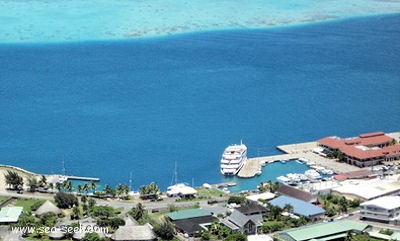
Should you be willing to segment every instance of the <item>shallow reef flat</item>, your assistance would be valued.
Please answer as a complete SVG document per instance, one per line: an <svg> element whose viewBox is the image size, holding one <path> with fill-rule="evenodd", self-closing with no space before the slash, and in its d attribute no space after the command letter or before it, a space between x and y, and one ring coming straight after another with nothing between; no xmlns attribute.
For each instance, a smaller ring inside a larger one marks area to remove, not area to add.
<svg viewBox="0 0 400 241"><path fill-rule="evenodd" d="M250 1L239 0L235 1L189 0L156 0L140 1L120 0L111 2L106 0L84 1L75 0L67 1L52 1L36 0L32 1L23 0L19 1L0 1L0 19L2 23L8 23L0 25L0 43L88 41L93 40L112 40L136 38L165 36L174 34L203 31L231 29L268 28L280 26L287 26L353 17L400 12L400 2L392 0L355 0L350 2L343 0L324 1L302 0L293 0L281 1L277 0L265 1L258 0Z"/></svg>

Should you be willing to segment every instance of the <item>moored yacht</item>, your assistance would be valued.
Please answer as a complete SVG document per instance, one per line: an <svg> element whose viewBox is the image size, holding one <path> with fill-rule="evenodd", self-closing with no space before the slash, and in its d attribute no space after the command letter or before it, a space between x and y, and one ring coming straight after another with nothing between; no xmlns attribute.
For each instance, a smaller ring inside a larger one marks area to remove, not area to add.
<svg viewBox="0 0 400 241"><path fill-rule="evenodd" d="M231 145L226 148L223 153L222 156L220 163L220 170L223 175L236 175L240 170L243 166L247 159L247 147L243 144L238 145Z"/></svg>

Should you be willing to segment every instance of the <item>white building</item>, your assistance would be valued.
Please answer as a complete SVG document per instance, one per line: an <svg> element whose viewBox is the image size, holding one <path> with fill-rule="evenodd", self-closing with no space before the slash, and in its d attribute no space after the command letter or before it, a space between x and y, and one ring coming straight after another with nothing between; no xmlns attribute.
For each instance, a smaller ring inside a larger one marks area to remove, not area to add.
<svg viewBox="0 0 400 241"><path fill-rule="evenodd" d="M168 197L179 196L183 198L190 197L191 197L197 194L197 190L193 188L182 183L181 183L170 186L169 186L166 193Z"/></svg>
<svg viewBox="0 0 400 241"><path fill-rule="evenodd" d="M361 209L360 216L361 219L366 219L379 221L387 223L396 224L400 224L400 196L386 196L361 203L360 206Z"/></svg>

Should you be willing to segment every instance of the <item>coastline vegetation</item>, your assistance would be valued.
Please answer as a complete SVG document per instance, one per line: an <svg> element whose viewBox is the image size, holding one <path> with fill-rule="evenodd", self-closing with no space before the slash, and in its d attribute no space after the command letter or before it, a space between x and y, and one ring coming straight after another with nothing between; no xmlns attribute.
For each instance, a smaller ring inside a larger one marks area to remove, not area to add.
<svg viewBox="0 0 400 241"><path fill-rule="evenodd" d="M51 193L53 188L58 190L54 196L54 200L58 207L64 209L63 214L57 215L48 213L40 217L31 215L45 201L40 199L24 198L17 198L12 204L24 207L24 212L17 223L12 225L18 227L30 226L37 228L44 225L49 226L54 226L56 222L68 220L78 221L88 217L93 218L98 226L107 228L109 233L113 233L121 226L125 224L124 215L128 214L140 224L151 223L159 240L177 240L173 224L165 217L166 213L189 208L200 208L199 202L194 203L195 200L212 200L207 204L222 203L234 203L242 205L249 201L244 194L227 194L217 189L198 188L198 196L194 198L183 199L175 198L174 203L190 201L191 205L182 205L178 206L173 203L168 204L167 208L150 210L145 207L145 202L161 201L162 194L156 183L142 186L139 191L140 195L132 201L137 203L128 212L123 212L124 208L116 208L106 205L98 205L96 200L106 198L116 198L120 201L129 200L129 186L120 184L115 189L107 184L102 191L98 191L96 183L86 183L74 189L72 182L67 181L50 186L45 175L30 176L27 180L28 191L33 192L46 190ZM257 233L266 234L309 224L309 220L303 217L297 217L293 215L293 207L288 204L281 208L264 202L269 213L263 218L262 225L258 228ZM326 217L331 217L345 213L359 206L361 199L349 200L337 194L330 193L318 196L318 201L326 211ZM211 225L209 229L198 234L198 238L202 240L246 240L246 234L234 233L228 228L220 223L216 222ZM19 190L19 186L24 180L19 173L9 171L4 174L8 181L7 185L13 190ZM259 192L269 191L276 192L280 186L278 182L268 181L259 185ZM50 240L47 234L35 232L23 234L29 240ZM350 234L348 240L361 241L374 241L374 239L361 235ZM87 240L98 237L87 235ZM385 233L390 231L380 230ZM72 222L72 226L78 224Z"/></svg>

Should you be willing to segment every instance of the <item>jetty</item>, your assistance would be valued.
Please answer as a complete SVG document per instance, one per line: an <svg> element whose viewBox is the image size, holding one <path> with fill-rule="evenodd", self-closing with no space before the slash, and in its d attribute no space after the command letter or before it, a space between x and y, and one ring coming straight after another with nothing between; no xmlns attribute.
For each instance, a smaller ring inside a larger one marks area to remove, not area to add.
<svg viewBox="0 0 400 241"><path fill-rule="evenodd" d="M360 168L358 167L338 162L337 159L330 159L313 151L318 147L318 142L304 142L306 143L301 143L284 145L280 145L275 148L283 152L283 154L250 158L246 162L241 170L239 171L238 176L242 178L250 178L255 176L259 174L263 166L275 162L282 160L290 161L291 160L297 160L303 158L313 162L321 166L326 167L332 170L336 173L340 173L359 170Z"/></svg>
<svg viewBox="0 0 400 241"><path fill-rule="evenodd" d="M77 181L94 182L99 182L100 180L100 178L94 177L89 177L75 176L69 175L71 176L66 175L54 174L47 176L49 182L54 183L62 183L65 181L69 181L73 180Z"/></svg>
<svg viewBox="0 0 400 241"><path fill-rule="evenodd" d="M88 177L72 176L66 176L66 179L69 180L87 181L94 182L99 182L100 180L100 178L92 177Z"/></svg>

